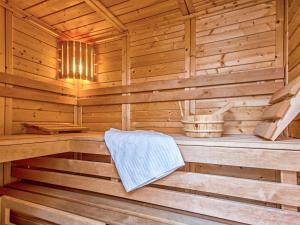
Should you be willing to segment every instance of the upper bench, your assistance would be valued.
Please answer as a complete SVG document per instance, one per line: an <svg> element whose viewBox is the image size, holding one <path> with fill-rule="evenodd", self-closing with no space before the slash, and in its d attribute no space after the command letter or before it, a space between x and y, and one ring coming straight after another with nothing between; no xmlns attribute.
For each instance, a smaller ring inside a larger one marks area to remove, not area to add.
<svg viewBox="0 0 300 225"><path fill-rule="evenodd" d="M73 152L90 151L90 153L97 151L107 151L103 149L104 142L103 133L78 133L76 134L41 135L20 135L4 136L0 137L0 163L5 162L31 158L69 152ZM215 149L217 147L244 148L244 152L250 149L260 149L283 150L300 151L300 139L284 139L274 142L266 141L260 138L253 136L228 136L220 138L205 138L199 139L191 138L179 135L174 135L176 142L179 146L202 146L207 148L211 147ZM93 147L82 149L86 144L93 145Z"/></svg>

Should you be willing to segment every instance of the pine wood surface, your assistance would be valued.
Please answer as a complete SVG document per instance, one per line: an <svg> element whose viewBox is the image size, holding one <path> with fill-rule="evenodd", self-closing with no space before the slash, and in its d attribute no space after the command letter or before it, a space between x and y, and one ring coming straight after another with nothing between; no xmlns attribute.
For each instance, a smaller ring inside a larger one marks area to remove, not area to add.
<svg viewBox="0 0 300 225"><path fill-rule="evenodd" d="M271 171L299 171L299 139L288 139L271 142L252 136L231 136L220 138L211 138L198 139L181 136L174 136L186 163L210 164L226 166L252 168L261 176L253 177L235 173L231 174L214 171L199 171L189 172L180 170L165 178L154 183L155 187L146 187L129 194L125 193L122 186L118 181L118 177L114 165L109 161L97 160L97 156L110 156L103 141L103 137L100 133L69 135L69 151L81 154L82 158L74 159L62 156L59 158L51 156L19 161L13 164L12 175L20 179L24 179L104 194L145 202L206 215L243 223L260 224L278 224L282 223L297 224L299 213L274 208L275 204L280 204L286 206L299 206L299 186L289 183L285 179L280 182L270 176ZM52 139L68 138L63 135L50 135ZM268 176L262 179L261 175L264 169L268 169ZM203 192L208 193L210 197L203 196ZM92 158L87 158L88 154L93 154ZM113 180L102 179L103 177L112 178ZM218 197L227 196L230 200ZM236 213L228 213L234 209ZM191 202L188 204L181 204L184 202ZM214 210L219 206L219 210Z"/></svg>

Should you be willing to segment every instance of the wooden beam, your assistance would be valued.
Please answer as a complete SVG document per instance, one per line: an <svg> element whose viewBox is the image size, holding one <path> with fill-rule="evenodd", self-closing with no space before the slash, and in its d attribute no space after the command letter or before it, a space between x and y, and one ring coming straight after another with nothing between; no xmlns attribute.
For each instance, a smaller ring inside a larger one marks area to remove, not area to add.
<svg viewBox="0 0 300 225"><path fill-rule="evenodd" d="M62 32L51 26L39 19L35 17L29 13L17 7L12 3L10 3L8 4L2 1L0 1L0 6L1 6L12 12L23 19L27 21L33 25L45 31L49 34L55 37L58 37L64 39L72 39L71 37L67 35Z"/></svg>
<svg viewBox="0 0 300 225"><path fill-rule="evenodd" d="M177 0L179 8L182 13L182 15L189 15L195 12L194 6L193 5L192 0Z"/></svg>
<svg viewBox="0 0 300 225"><path fill-rule="evenodd" d="M85 0L86 3L94 10L102 16L114 26L118 31L123 32L127 30L127 29L118 18L114 15L98 0Z"/></svg>

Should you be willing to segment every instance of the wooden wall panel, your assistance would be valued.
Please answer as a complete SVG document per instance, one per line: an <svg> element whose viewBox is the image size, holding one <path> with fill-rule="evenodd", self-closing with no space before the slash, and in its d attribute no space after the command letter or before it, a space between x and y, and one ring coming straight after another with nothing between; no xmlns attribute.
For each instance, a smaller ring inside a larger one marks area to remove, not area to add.
<svg viewBox="0 0 300 225"><path fill-rule="evenodd" d="M165 24L160 22L145 26L136 26L132 35L131 34L130 50L131 64L130 68L131 72L131 83L141 83L151 81L168 80L176 78L185 78L185 21L180 21L169 24ZM154 130L169 133L182 133L181 118L178 103L176 102L158 102L154 103L150 103L132 104L131 109L131 129L139 129Z"/></svg>
<svg viewBox="0 0 300 225"><path fill-rule="evenodd" d="M12 30L12 49L7 49L7 51L11 51L13 59L13 70L12 74L53 84L57 84L69 87L73 87L73 83L68 83L64 81L58 80L56 76L58 67L58 60L57 62L58 50L57 39L47 33L19 18L13 15ZM48 103L46 98L44 102L27 100L13 99L12 102L12 134L23 133L23 122L63 122L74 123L74 106L52 103Z"/></svg>
<svg viewBox="0 0 300 225"><path fill-rule="evenodd" d="M214 74L223 74L267 68L272 68L276 66L276 29L277 5L276 1L265 0L257 2L249 1L227 1L218 5L218 11L213 10L213 6L201 1L197 3L198 10L206 10L205 15L197 17L196 26L196 47L195 51L196 63L195 67L197 76L208 76ZM141 27L136 26L132 35L131 50L132 61L131 70L132 83L144 82L148 81L186 77L185 72L191 75L193 71L186 65L190 59L184 57L184 43L189 37L184 35L187 23L179 21L173 24L154 25L154 24ZM197 113L210 113L230 101L235 102L235 107L226 114L225 134L252 134L254 128L261 119L261 114L264 108L268 103L269 96L255 96L255 97L208 100L197 100L195 105ZM177 102L162 102L132 105L132 128L143 129L150 129L172 133L181 133L180 115ZM186 113L194 109L185 109Z"/></svg>
<svg viewBox="0 0 300 225"><path fill-rule="evenodd" d="M25 71L27 74L31 74L31 78L35 78L44 77L50 79L56 79L56 65L57 47L57 43L56 38L52 37L49 35L18 18L14 16L13 21L13 47L14 67L14 71L16 75L23 75Z"/></svg>
<svg viewBox="0 0 300 225"><path fill-rule="evenodd" d="M108 87L118 86L122 85L122 49L123 45L121 39L113 41L106 42L95 45L95 63L97 64L96 69L96 82L83 84L83 88L87 88ZM92 130L99 131L104 131L110 128L115 128L122 129L122 105L113 105L111 106L87 106L82 108L82 119L83 125L88 127Z"/></svg>
<svg viewBox="0 0 300 225"><path fill-rule="evenodd" d="M200 0L196 5L199 10L203 10L207 7L212 7L204 16L198 17L196 25L196 72L197 76L207 76L215 74L222 74L253 70L264 68L271 68L276 66L276 15L277 17L276 6L279 1L271 1L267 0L258 2L238 1L235 4L229 5L222 10L215 11L212 6L207 5L205 2L201 3ZM199 113L210 113L230 101L234 103L234 108L226 113L225 134L252 134L253 130L258 122L261 118L261 114L265 105L267 105L269 96L258 96L251 98L242 98L220 99L209 101L197 101L196 110Z"/></svg>
<svg viewBox="0 0 300 225"><path fill-rule="evenodd" d="M288 3L288 58L288 82L290 82L300 75L300 2L296 0L289 0ZM289 131L291 136L295 137L300 138L300 132L299 127L300 121L300 117L298 116L296 120L289 126Z"/></svg>
<svg viewBox="0 0 300 225"><path fill-rule="evenodd" d="M156 16L152 15L142 20L128 23L130 42L128 51L130 62L128 66L130 74L130 84L142 84L147 82L186 78L194 76L207 77L211 75L220 75L274 68L283 68L283 33L284 21L282 21L283 9L283 0L265 0L253 1L247 0L241 1L227 0L211 4L206 1L193 1L198 17L183 20L178 18L182 12L173 9ZM235 107L226 114L225 134L252 134L256 125L261 119L262 113L273 91L263 94L256 94L255 86L259 83L260 87L256 88L267 90L276 83L279 87L284 78L284 73L280 77L241 84L236 78L236 84L225 86L221 83L211 86L215 88L234 89L237 94L230 98L222 98L221 94L215 99L184 100L182 103L185 113L210 113L232 101ZM168 133L182 133L181 118L177 101L170 101L154 102L154 97L149 95L153 102L131 104L131 129L147 129L160 131ZM117 63L121 60L119 41L99 45L100 53L98 57L98 83L86 87L89 88L120 86L121 80L120 72L121 65ZM169 96L177 92L173 90L155 91ZM252 85L248 92L244 93L246 85ZM194 88L200 93L201 88ZM112 95L107 92L109 100ZM131 93L132 97L137 96L135 93Z"/></svg>

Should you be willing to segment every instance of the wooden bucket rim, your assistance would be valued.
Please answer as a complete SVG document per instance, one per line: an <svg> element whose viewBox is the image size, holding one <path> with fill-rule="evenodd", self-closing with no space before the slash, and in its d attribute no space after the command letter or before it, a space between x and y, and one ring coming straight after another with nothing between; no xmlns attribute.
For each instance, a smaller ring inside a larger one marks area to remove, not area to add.
<svg viewBox="0 0 300 225"><path fill-rule="evenodd" d="M223 130L194 130L184 129L185 132L194 133L223 133Z"/></svg>
<svg viewBox="0 0 300 225"><path fill-rule="evenodd" d="M225 122L223 121L191 121L181 120L182 123L191 124L222 124Z"/></svg>

